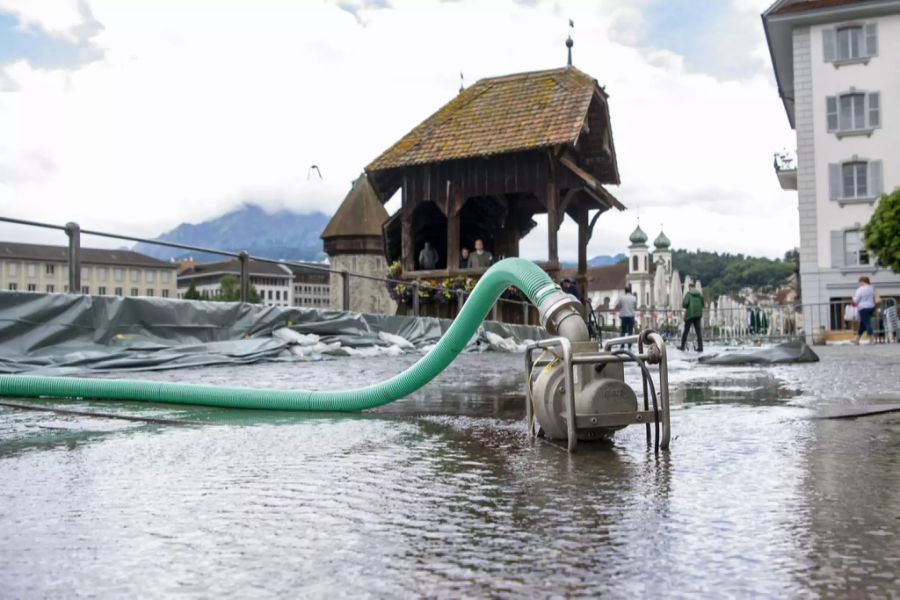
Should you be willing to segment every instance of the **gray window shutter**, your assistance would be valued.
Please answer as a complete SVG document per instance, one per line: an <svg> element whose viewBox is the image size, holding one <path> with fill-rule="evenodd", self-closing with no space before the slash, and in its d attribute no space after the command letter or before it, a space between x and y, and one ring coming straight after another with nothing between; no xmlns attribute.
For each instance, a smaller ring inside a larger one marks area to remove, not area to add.
<svg viewBox="0 0 900 600"><path fill-rule="evenodd" d="M864 28L865 34L865 56L876 56L878 52L877 39L877 28L876 23L867 23Z"/></svg>
<svg viewBox="0 0 900 600"><path fill-rule="evenodd" d="M833 28L825 28L823 31L823 36L824 58L825 62L834 62L836 58L836 30Z"/></svg>
<svg viewBox="0 0 900 600"><path fill-rule="evenodd" d="M868 93L866 98L868 119L868 127L873 128L880 127L880 95L878 92Z"/></svg>
<svg viewBox="0 0 900 600"><path fill-rule="evenodd" d="M874 160L868 162L868 168L869 196L880 196L883 192L882 167L882 160Z"/></svg>
<svg viewBox="0 0 900 600"><path fill-rule="evenodd" d="M831 267L836 268L843 267L845 258L844 245L844 231L831 231Z"/></svg>
<svg viewBox="0 0 900 600"><path fill-rule="evenodd" d="M839 130L837 97L833 96L827 96L826 101L827 127L828 132L838 131Z"/></svg>
<svg viewBox="0 0 900 600"><path fill-rule="evenodd" d="M842 188L841 169L841 165L837 163L832 163L828 165L829 171L829 198L833 200L840 198L842 196L841 192Z"/></svg>

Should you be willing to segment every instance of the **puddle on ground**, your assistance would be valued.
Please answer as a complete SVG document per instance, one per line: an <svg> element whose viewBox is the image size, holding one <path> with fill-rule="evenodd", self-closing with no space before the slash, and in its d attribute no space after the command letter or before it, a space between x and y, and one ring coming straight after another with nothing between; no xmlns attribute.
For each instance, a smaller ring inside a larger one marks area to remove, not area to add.
<svg viewBox="0 0 900 600"><path fill-rule="evenodd" d="M110 402L21 400L32 404L208 423L188 426L133 423L0 408L0 587L8 597L157 596L247 597L252 596L450 596L873 597L896 595L900 566L897 519L900 514L900 415L836 422L807 419L821 397L889 394L896 389L898 361L824 353L822 363L772 368L710 368L689 357L674 356L671 375L674 396L672 452L657 456L647 449L643 427L626 428L606 444L581 444L576 455L524 435L521 355L465 355L432 383L409 398L368 413L349 415L277 413ZM376 382L414 362L416 355L393 358L197 369L145 375L163 381L325 389ZM636 384L636 369L626 375Z"/></svg>

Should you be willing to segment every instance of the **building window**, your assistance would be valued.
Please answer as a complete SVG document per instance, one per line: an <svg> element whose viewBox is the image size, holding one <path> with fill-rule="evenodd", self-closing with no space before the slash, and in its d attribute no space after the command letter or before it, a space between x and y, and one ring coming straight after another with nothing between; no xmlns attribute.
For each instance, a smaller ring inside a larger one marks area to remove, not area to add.
<svg viewBox="0 0 900 600"><path fill-rule="evenodd" d="M101 286L99 287L98 288L98 295L104 296L107 295L107 290L105 286Z"/></svg>
<svg viewBox="0 0 900 600"><path fill-rule="evenodd" d="M114 291L114 292L116 296L121 297L123 296L123 288L121 287L116 287Z"/></svg>
<svg viewBox="0 0 900 600"><path fill-rule="evenodd" d="M862 230L857 229L853 230L831 231L831 247L832 267L836 268L849 267L858 267L870 265L870 258L864 246L864 235Z"/></svg>
<svg viewBox="0 0 900 600"><path fill-rule="evenodd" d="M45 265L45 274L48 275L54 275L55 273L55 265L49 263Z"/></svg>
<svg viewBox="0 0 900 600"><path fill-rule="evenodd" d="M876 92L867 93L859 92L854 92L835 96L826 97L827 131L841 133L848 132L867 132L880 126L880 94Z"/></svg>
<svg viewBox="0 0 900 600"><path fill-rule="evenodd" d="M139 295L139 289L137 288L131 288L131 292L130 295L134 297Z"/></svg>
<svg viewBox="0 0 900 600"><path fill-rule="evenodd" d="M831 200L859 200L872 201L882 193L882 161L851 160L841 163L834 163L829 165L829 192Z"/></svg>
<svg viewBox="0 0 900 600"><path fill-rule="evenodd" d="M17 263L11 262L12 263L8 263L7 271L9 276L13 277L17 276Z"/></svg>
<svg viewBox="0 0 900 600"><path fill-rule="evenodd" d="M163 289L161 292L161 296L164 298L169 298L169 290L167 289Z"/></svg>
<svg viewBox="0 0 900 600"><path fill-rule="evenodd" d="M135 269L131 269L133 270L130 270L130 278L132 283L136 283L140 282L140 271Z"/></svg>
<svg viewBox="0 0 900 600"><path fill-rule="evenodd" d="M27 291L30 292L36 292L37 290L36 284L30 283L28 284L27 285Z"/></svg>
<svg viewBox="0 0 900 600"><path fill-rule="evenodd" d="M47 284L46 287L46 292L49 293L54 293L55 291L55 286L52 284Z"/></svg>
<svg viewBox="0 0 900 600"><path fill-rule="evenodd" d="M96 267L96 273L98 281L105 282L107 278L107 273L108 269L105 267Z"/></svg>
<svg viewBox="0 0 900 600"><path fill-rule="evenodd" d="M26 263L26 276L30 278L36 277L37 271L36 264L32 263Z"/></svg>
<svg viewBox="0 0 900 600"><path fill-rule="evenodd" d="M163 284L168 284L170 275L168 271L162 271L160 274L160 282Z"/></svg>
<svg viewBox="0 0 900 600"><path fill-rule="evenodd" d="M825 61L835 63L850 61L863 61L878 54L877 41L877 27L875 23L869 23L864 25L849 25L844 27L823 29L823 42Z"/></svg>
<svg viewBox="0 0 900 600"><path fill-rule="evenodd" d="M153 283L154 281L154 271L150 270L146 270L148 271L145 271L145 279L146 283Z"/></svg>
<svg viewBox="0 0 900 600"><path fill-rule="evenodd" d="M280 290L276 290L275 293L275 300L281 301L281 294Z"/></svg>
<svg viewBox="0 0 900 600"><path fill-rule="evenodd" d="M89 286L83 286L81 289L81 293L87 295L91 294L90 293L90 289Z"/></svg>
<svg viewBox="0 0 900 600"><path fill-rule="evenodd" d="M120 268L114 268L113 273L115 283L116 282L122 282L124 279L124 270Z"/></svg>
<svg viewBox="0 0 900 600"><path fill-rule="evenodd" d="M8 289L11 291L17 291L17 284L15 283L9 283Z"/></svg>
<svg viewBox="0 0 900 600"><path fill-rule="evenodd" d="M90 279L91 275L91 268L89 267L82 267L81 270L81 277L83 280Z"/></svg>
<svg viewBox="0 0 900 600"><path fill-rule="evenodd" d="M154 289L152 288L147 288L146 292L146 296L151 297L155 296L154 295Z"/></svg>
<svg viewBox="0 0 900 600"><path fill-rule="evenodd" d="M632 271L634 272L638 271L639 268L638 263L639 260L637 256L634 256L632 260Z"/></svg>
<svg viewBox="0 0 900 600"><path fill-rule="evenodd" d="M863 31L861 26L840 27L837 31L837 60L847 60L857 58L863 56Z"/></svg>
<svg viewBox="0 0 900 600"><path fill-rule="evenodd" d="M868 188L867 173L868 169L867 163L863 162L853 162L842 164L842 197L848 198L863 197L867 197Z"/></svg>
<svg viewBox="0 0 900 600"><path fill-rule="evenodd" d="M861 266L870 264L868 254L864 247L863 240L863 234L861 230L853 230L844 232L844 251L845 257L844 266Z"/></svg>

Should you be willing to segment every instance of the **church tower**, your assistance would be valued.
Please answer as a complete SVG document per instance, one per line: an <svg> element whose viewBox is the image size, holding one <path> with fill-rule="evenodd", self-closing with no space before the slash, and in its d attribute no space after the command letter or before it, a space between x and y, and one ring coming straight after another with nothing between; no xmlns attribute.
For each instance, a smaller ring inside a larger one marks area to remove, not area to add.
<svg viewBox="0 0 900 600"><path fill-rule="evenodd" d="M664 266L664 267L669 274L673 271L672 265L671 242L662 230L654 242L655 251L653 256L655 264Z"/></svg>
<svg viewBox="0 0 900 600"><path fill-rule="evenodd" d="M648 236L638 225L629 238L630 242L629 249L629 269L626 281L630 284L638 302L638 306L647 306L651 304L651 292L650 259L649 250L647 246Z"/></svg>

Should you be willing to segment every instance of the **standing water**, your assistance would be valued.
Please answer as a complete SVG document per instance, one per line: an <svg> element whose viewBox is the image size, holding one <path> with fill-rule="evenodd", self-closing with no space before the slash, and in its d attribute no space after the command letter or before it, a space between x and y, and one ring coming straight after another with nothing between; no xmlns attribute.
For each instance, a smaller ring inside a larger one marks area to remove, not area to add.
<svg viewBox="0 0 900 600"><path fill-rule="evenodd" d="M674 403L672 452L653 455L641 427L626 428L608 444L580 444L574 456L553 443L525 438L521 354L465 354L439 378L414 396L363 415L326 415L243 411L112 402L3 400L33 407L167 419L178 423L134 421L0 407L0 589L3 597L160 596L246 597L269 596L646 596L893 596L900 587L900 415L895 413L850 420L816 420L823 407L899 402L900 354L897 346L825 348L821 363L761 368L700 366L691 355L674 352L670 364ZM407 367L417 356L343 360L315 363L277 363L139 374L157 380L264 387L343 388L379 381ZM639 382L638 370L629 366L629 381Z"/></svg>

